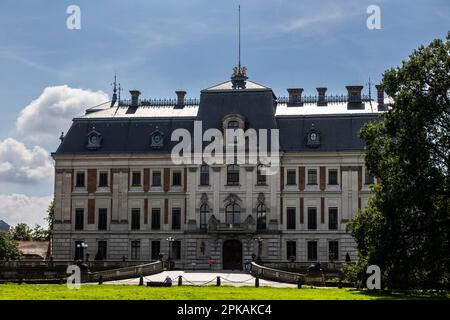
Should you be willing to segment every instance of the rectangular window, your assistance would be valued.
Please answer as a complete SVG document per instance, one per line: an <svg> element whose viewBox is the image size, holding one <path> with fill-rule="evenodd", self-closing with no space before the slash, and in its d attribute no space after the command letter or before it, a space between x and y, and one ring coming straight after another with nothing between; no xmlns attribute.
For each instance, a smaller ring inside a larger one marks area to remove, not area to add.
<svg viewBox="0 0 450 320"><path fill-rule="evenodd" d="M139 260L140 258L140 241L138 240L134 240L132 241L131 242L131 260Z"/></svg>
<svg viewBox="0 0 450 320"><path fill-rule="evenodd" d="M172 242L172 259L177 260L181 259L181 241L180 241L177 240Z"/></svg>
<svg viewBox="0 0 450 320"><path fill-rule="evenodd" d="M172 185L175 186L181 186L182 180L182 175L180 171L174 171L172 174Z"/></svg>
<svg viewBox="0 0 450 320"><path fill-rule="evenodd" d="M235 164L232 164L227 166L227 185L239 185L239 166Z"/></svg>
<svg viewBox="0 0 450 320"><path fill-rule="evenodd" d="M329 259L330 261L334 261L339 260L339 246L338 241L329 241Z"/></svg>
<svg viewBox="0 0 450 320"><path fill-rule="evenodd" d="M317 185L317 170L315 169L309 169L308 172L308 185Z"/></svg>
<svg viewBox="0 0 450 320"><path fill-rule="evenodd" d="M296 171L294 170L287 170L287 185L296 185Z"/></svg>
<svg viewBox="0 0 450 320"><path fill-rule="evenodd" d="M79 188L85 187L85 173L83 172L77 172L76 175L76 184L75 186Z"/></svg>
<svg viewBox="0 0 450 320"><path fill-rule="evenodd" d="M257 185L266 185L267 183L267 177L265 173L265 172L262 171L261 165L257 167Z"/></svg>
<svg viewBox="0 0 450 320"><path fill-rule="evenodd" d="M295 230L296 228L296 210L294 207L291 207L287 208L287 229L291 230Z"/></svg>
<svg viewBox="0 0 450 320"><path fill-rule="evenodd" d="M152 210L151 225L151 229L154 230L160 230L161 216L160 210L159 208L155 208L153 209Z"/></svg>
<svg viewBox="0 0 450 320"><path fill-rule="evenodd" d="M205 186L209 185L209 166L207 165L202 165L200 168L200 185Z"/></svg>
<svg viewBox="0 0 450 320"><path fill-rule="evenodd" d="M105 208L100 208L99 211L98 226L98 230L106 230L107 228L107 209Z"/></svg>
<svg viewBox="0 0 450 320"><path fill-rule="evenodd" d="M295 260L296 258L296 241L287 241L286 244L286 250L287 256L286 256L288 260Z"/></svg>
<svg viewBox="0 0 450 320"><path fill-rule="evenodd" d="M308 253L308 260L317 260L317 242L315 241L308 241L307 246L308 250L307 255Z"/></svg>
<svg viewBox="0 0 450 320"><path fill-rule="evenodd" d="M159 259L160 249L160 241L151 241L151 259L153 260L157 260Z"/></svg>
<svg viewBox="0 0 450 320"><path fill-rule="evenodd" d="M140 228L140 209L138 208L133 208L131 214L131 229L134 230L139 230Z"/></svg>
<svg viewBox="0 0 450 320"><path fill-rule="evenodd" d="M338 173L337 169L330 169L328 172L328 184L331 185L338 185Z"/></svg>
<svg viewBox="0 0 450 320"><path fill-rule="evenodd" d="M316 230L317 228L317 210L315 207L311 207L309 208L308 209L308 230Z"/></svg>
<svg viewBox="0 0 450 320"><path fill-rule="evenodd" d="M329 230L337 230L338 228L338 208L334 207L330 207L328 210L329 215L328 219L329 225Z"/></svg>
<svg viewBox="0 0 450 320"><path fill-rule="evenodd" d="M84 226L84 209L76 209L75 214L75 230L83 230Z"/></svg>
<svg viewBox="0 0 450 320"><path fill-rule="evenodd" d="M141 186L141 172L139 171L134 171L136 172L132 172L132 186Z"/></svg>
<svg viewBox="0 0 450 320"><path fill-rule="evenodd" d="M152 171L152 186L161 186L161 172L159 171Z"/></svg>
<svg viewBox="0 0 450 320"><path fill-rule="evenodd" d="M95 255L95 260L106 260L107 258L107 241L101 240L102 241L98 241L98 250L96 256Z"/></svg>
<svg viewBox="0 0 450 320"><path fill-rule="evenodd" d="M179 230L181 227L181 209L179 208L173 208L172 211L172 229L177 230Z"/></svg>
<svg viewBox="0 0 450 320"><path fill-rule="evenodd" d="M108 187L108 172L100 172L99 175L99 187Z"/></svg>

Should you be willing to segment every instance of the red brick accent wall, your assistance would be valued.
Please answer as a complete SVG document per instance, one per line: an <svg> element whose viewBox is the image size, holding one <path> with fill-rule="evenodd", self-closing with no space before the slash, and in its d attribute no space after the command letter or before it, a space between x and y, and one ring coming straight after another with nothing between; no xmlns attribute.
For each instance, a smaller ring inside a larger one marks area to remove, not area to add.
<svg viewBox="0 0 450 320"><path fill-rule="evenodd" d="M149 191L150 177L150 170L149 168L145 168L143 171L144 176L143 179L143 188L144 192L148 192Z"/></svg>
<svg viewBox="0 0 450 320"><path fill-rule="evenodd" d="M361 197L358 197L358 209L361 210Z"/></svg>
<svg viewBox="0 0 450 320"><path fill-rule="evenodd" d="M304 222L304 199L302 196L300 199L300 224L303 224Z"/></svg>
<svg viewBox="0 0 450 320"><path fill-rule="evenodd" d="M163 188L164 192L168 192L170 188L170 168L164 168Z"/></svg>
<svg viewBox="0 0 450 320"><path fill-rule="evenodd" d="M325 222L325 200L323 196L321 199L321 224L324 224Z"/></svg>
<svg viewBox="0 0 450 320"><path fill-rule="evenodd" d="M88 169L87 174L88 174L87 181L87 189L88 193L93 193L96 191L97 185L97 169Z"/></svg>
<svg viewBox="0 0 450 320"><path fill-rule="evenodd" d="M305 167L299 167L299 188L302 192L305 188Z"/></svg>
<svg viewBox="0 0 450 320"><path fill-rule="evenodd" d="M320 190L323 191L325 190L326 186L326 167L322 166L320 168Z"/></svg>
<svg viewBox="0 0 450 320"><path fill-rule="evenodd" d="M95 199L88 199L88 214L87 223L90 224L95 224Z"/></svg>
<svg viewBox="0 0 450 320"><path fill-rule="evenodd" d="M114 173L112 169L110 169L110 174L109 185L111 193L113 192L113 185Z"/></svg>

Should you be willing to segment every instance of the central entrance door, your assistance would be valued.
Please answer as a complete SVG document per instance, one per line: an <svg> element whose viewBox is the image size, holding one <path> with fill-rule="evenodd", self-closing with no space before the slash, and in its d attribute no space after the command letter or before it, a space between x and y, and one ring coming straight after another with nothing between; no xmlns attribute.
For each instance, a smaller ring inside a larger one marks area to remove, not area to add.
<svg viewBox="0 0 450 320"><path fill-rule="evenodd" d="M242 270L242 243L238 240L226 240L223 244L223 269L228 270Z"/></svg>

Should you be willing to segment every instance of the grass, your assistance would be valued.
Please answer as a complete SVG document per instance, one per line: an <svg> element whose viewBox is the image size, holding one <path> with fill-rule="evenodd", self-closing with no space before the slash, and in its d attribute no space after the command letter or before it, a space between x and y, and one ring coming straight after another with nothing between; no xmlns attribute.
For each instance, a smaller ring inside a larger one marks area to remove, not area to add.
<svg viewBox="0 0 450 320"><path fill-rule="evenodd" d="M443 295L421 294L379 293L352 289L322 288L311 288L305 287L301 289L294 288L248 287L215 286L203 287L196 287L190 286L157 288L153 287L141 287L134 285L82 285L79 290L70 290L64 285L52 284L48 285L30 284L0 284L0 300L181 300L283 300L377 300L418 299L450 299L450 294Z"/></svg>

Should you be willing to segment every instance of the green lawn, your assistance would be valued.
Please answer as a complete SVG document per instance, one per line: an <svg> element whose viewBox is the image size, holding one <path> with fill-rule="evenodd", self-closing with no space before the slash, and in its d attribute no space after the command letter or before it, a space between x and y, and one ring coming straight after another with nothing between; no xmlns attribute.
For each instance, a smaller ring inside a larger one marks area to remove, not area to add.
<svg viewBox="0 0 450 320"><path fill-rule="evenodd" d="M213 286L205 287L196 287L190 286L158 288L150 287L141 287L134 285L82 285L80 290L69 290L65 285L11 284L0 284L0 300L79 300L105 299L124 300L142 300L146 299L153 300L175 300L179 299L200 300L216 299L221 300L250 300L254 299L269 300L360 300L387 299L450 299L450 294L444 295L423 295L415 294L407 295L403 294L373 293L350 289L291 288L251 287L231 287L227 286L217 287Z"/></svg>

